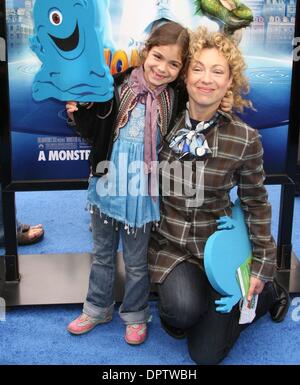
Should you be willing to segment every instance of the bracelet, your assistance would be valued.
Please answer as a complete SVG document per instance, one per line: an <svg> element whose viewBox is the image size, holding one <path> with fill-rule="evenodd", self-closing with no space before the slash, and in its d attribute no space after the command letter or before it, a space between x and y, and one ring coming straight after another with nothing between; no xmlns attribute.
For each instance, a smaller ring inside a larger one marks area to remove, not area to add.
<svg viewBox="0 0 300 385"><path fill-rule="evenodd" d="M98 118L103 120L104 119L108 117L112 111L113 105L113 100L111 100L110 103L111 103L110 108L108 112L105 116L101 116L97 114L96 115Z"/></svg>

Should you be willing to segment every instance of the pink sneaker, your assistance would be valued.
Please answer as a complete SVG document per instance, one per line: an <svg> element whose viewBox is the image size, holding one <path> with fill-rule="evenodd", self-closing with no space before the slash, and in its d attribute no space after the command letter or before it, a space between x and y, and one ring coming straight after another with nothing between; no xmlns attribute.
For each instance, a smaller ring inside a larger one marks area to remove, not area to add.
<svg viewBox="0 0 300 385"><path fill-rule="evenodd" d="M126 326L125 341L129 344L133 344L135 345L140 344L144 342L147 336L147 327L146 323L141 323L143 324L130 324Z"/></svg>
<svg viewBox="0 0 300 385"><path fill-rule="evenodd" d="M103 323L106 323L112 320L112 316L107 316L105 319L101 320L93 318L84 313L82 313L79 317L74 320L68 325L67 329L70 333L75 334L77 335L86 333L93 329L96 325Z"/></svg>

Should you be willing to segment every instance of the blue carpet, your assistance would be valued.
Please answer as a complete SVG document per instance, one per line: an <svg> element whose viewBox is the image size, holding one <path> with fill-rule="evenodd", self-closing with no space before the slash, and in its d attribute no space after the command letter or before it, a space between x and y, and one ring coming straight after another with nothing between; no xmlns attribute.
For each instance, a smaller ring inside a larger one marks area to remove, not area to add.
<svg viewBox="0 0 300 385"><path fill-rule="evenodd" d="M45 228L45 237L43 242L29 246L24 246L19 248L19 254L26 254L60 253L69 252L87 252L91 250L92 234L87 230L89 223L89 212L85 210L86 196L86 191L75 191L71 191L43 192L28 192L16 193L16 203L18 211L18 217L21 222L33 224L42 223ZM272 234L277 241L277 235L279 212L279 202L280 186L267 186L269 194L269 199L273 208ZM300 255L300 197L295 198L294 219L292 238L293 248L299 259ZM234 200L235 193L232 194Z"/></svg>
<svg viewBox="0 0 300 385"><path fill-rule="evenodd" d="M21 307L12 309L7 313L6 322L0 322L0 364L107 364L136 365L140 364L155 365L167 364L180 365L192 364L187 349L186 340L176 340L167 335L160 326L155 302L151 302L151 308L153 315L153 319L149 327L149 337L143 345L137 346L129 346L123 339L124 327L116 311L111 323L98 326L88 334L79 336L72 336L66 330L66 325L79 314L81 309L80 305ZM277 325L271 321L268 315L245 330L228 356L222 363L226 365L237 364L300 364L300 322L294 322L291 317L292 308L283 323Z"/></svg>
<svg viewBox="0 0 300 385"><path fill-rule="evenodd" d="M38 306L18 307L7 310L6 322L0 322L0 364L121 364L125 365L144 364L164 364L181 365L192 364L187 348L185 340L176 340L170 337L161 329L155 302L150 302L153 318L149 328L149 338L143 345L134 347L127 345L123 338L124 327L116 311L111 323L98 326L89 334L80 336L72 336L66 330L66 325L80 313L81 305ZM91 248L92 237L88 230L89 214L84 210L86 193L82 191L67 191L63 192L40 192L17 193L18 216L21 221L32 224L43 223L46 231L44 241L33 246L20 247L19 254L26 254L73 252L88 252ZM300 364L300 306L300 297L290 309L285 321L280 324L273 323L268 315L246 329L223 363L224 365L237 364ZM296 198L293 235L293 248L297 256L300 257L300 198ZM268 186L271 202L273 206L273 235L277 238L279 186Z"/></svg>

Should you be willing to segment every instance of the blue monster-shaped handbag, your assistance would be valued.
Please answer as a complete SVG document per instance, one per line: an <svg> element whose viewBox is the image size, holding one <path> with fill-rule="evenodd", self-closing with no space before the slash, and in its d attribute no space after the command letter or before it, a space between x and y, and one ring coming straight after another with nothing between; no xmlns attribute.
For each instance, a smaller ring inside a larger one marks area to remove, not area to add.
<svg viewBox="0 0 300 385"><path fill-rule="evenodd" d="M230 312L233 306L246 294L242 292L243 288L241 285L241 281L238 277L242 267L249 267L249 262L252 256L252 247L249 239L248 230L244 218L244 214L239 201L237 199L232 210L232 217L224 216L217 221L218 225L218 230L209 237L206 243L204 251L204 266L209 281L215 290L224 296L219 300L215 301L217 311L224 313Z"/></svg>
<svg viewBox="0 0 300 385"><path fill-rule="evenodd" d="M113 79L104 58L104 48L112 48L112 42L110 38L110 19L108 9L110 0L36 0L33 8L34 28L34 36L30 36L30 47L42 63L41 67L34 78L32 90L34 100L39 101L49 98L53 98L63 101L72 100L82 102L102 102L110 100L113 95Z"/></svg>

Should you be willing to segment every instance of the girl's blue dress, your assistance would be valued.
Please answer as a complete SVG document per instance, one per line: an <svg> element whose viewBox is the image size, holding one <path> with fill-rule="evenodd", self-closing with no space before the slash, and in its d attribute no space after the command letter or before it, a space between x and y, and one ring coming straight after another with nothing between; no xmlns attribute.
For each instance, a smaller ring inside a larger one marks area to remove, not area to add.
<svg viewBox="0 0 300 385"><path fill-rule="evenodd" d="M95 205L99 208L100 214L104 214L133 228L139 228L150 222L157 222L160 220L159 205L159 195L154 200L148 193L148 176L144 170L144 137L145 105L138 103L131 113L129 120L125 126L120 130L119 135L113 146L112 152L107 174L101 177L91 177L88 190L88 204Z"/></svg>

